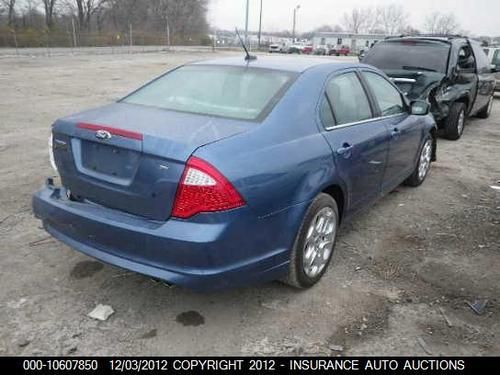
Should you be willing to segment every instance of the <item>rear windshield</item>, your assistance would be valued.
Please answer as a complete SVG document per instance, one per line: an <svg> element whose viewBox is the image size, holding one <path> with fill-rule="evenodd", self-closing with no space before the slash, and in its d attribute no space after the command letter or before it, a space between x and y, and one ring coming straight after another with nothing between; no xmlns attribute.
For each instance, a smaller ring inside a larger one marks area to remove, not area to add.
<svg viewBox="0 0 500 375"><path fill-rule="evenodd" d="M450 47L448 44L440 42L418 41L410 40L412 41L382 42L376 45L366 56L363 60L363 62L384 70L418 70L438 72L446 74Z"/></svg>
<svg viewBox="0 0 500 375"><path fill-rule="evenodd" d="M190 65L179 68L164 75L123 99L122 102L157 107L165 109L206 115L210 115L247 120L256 120L263 116L275 105L294 77L294 73L254 68L223 66L197 65Z"/></svg>

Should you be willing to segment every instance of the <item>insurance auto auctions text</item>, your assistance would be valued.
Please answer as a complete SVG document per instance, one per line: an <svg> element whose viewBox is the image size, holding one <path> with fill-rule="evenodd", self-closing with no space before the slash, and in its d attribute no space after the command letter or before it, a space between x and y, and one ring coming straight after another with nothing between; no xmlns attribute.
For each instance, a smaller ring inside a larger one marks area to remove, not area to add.
<svg viewBox="0 0 500 375"><path fill-rule="evenodd" d="M290 371L323 371L327 370L346 371L395 371L402 372L425 371L464 371L466 367L466 361L461 359L406 359L402 358L396 359L329 359L305 358L303 359L248 359L244 360L238 359L194 359L176 360L172 362L170 366L165 362L165 366L171 367L173 370L190 371L200 370L237 371L247 370L260 371L265 370L270 371L286 369Z"/></svg>

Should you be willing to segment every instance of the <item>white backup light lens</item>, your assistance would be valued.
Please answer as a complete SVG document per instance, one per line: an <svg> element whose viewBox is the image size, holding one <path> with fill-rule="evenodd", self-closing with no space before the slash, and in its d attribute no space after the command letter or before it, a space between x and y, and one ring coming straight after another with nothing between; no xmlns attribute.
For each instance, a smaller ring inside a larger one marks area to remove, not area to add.
<svg viewBox="0 0 500 375"><path fill-rule="evenodd" d="M216 181L211 177L207 174L198 170L190 167L186 174L184 181L184 185L197 186L214 186L216 185Z"/></svg>

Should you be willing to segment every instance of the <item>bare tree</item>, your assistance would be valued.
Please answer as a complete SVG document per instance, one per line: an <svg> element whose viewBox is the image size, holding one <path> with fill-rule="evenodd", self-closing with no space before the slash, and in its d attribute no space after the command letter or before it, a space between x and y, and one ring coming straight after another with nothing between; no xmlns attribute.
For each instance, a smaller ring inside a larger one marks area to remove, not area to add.
<svg viewBox="0 0 500 375"><path fill-rule="evenodd" d="M334 25L333 28L333 30L331 31L336 32L342 32L344 31L342 27L339 25Z"/></svg>
<svg viewBox="0 0 500 375"><path fill-rule="evenodd" d="M25 39L27 45L40 45L40 39L43 29L49 28L51 36L50 43L54 44L66 45L71 41L72 19L75 18L81 32L79 36L82 45L96 43L125 43L126 35L130 33L138 44L159 43L170 40L172 44L181 43L203 43L207 42L208 25L207 16L209 0L0 0L0 18L3 23L7 25L8 5L15 3L16 12L11 13L10 24L16 25L20 32L24 29L31 28L29 35ZM11 38L7 31L0 29L0 46L11 44ZM103 34L97 38L87 32L95 27Z"/></svg>
<svg viewBox="0 0 500 375"><path fill-rule="evenodd" d="M354 8L348 13L344 13L343 24L348 31L357 34L366 31L372 21L374 17L373 12L371 8Z"/></svg>
<svg viewBox="0 0 500 375"><path fill-rule="evenodd" d="M5 7L7 9L8 19L8 26L11 27L14 25L15 12L15 8L16 0L1 0L1 2Z"/></svg>
<svg viewBox="0 0 500 375"><path fill-rule="evenodd" d="M77 11L77 15L80 28L85 30L90 31L91 27L91 18L101 7L107 0L73 0L75 3Z"/></svg>
<svg viewBox="0 0 500 375"><path fill-rule="evenodd" d="M377 26L383 30L385 34L390 35L394 35L402 30L408 18L408 16L402 6L393 4L386 6L380 6L376 8L376 20Z"/></svg>
<svg viewBox="0 0 500 375"><path fill-rule="evenodd" d="M432 34L449 34L458 33L460 29L460 26L453 13L449 13L445 14L438 12L434 12L427 17L425 21L425 27L426 31Z"/></svg>
<svg viewBox="0 0 500 375"><path fill-rule="evenodd" d="M44 6L45 14L45 22L48 29L52 28L54 24L54 11L56 3L56 0L42 0Z"/></svg>
<svg viewBox="0 0 500 375"><path fill-rule="evenodd" d="M414 26L408 25L410 26L403 27L401 30L402 34L409 35L417 35L421 34L421 32L420 30L413 27Z"/></svg>

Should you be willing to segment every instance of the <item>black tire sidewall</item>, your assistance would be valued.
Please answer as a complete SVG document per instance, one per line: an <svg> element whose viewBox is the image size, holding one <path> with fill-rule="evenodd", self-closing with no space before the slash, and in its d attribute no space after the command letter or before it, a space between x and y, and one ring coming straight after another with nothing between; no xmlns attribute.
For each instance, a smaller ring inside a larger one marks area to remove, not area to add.
<svg viewBox="0 0 500 375"><path fill-rule="evenodd" d="M310 287L319 281L327 270L331 261L335 247L339 224L339 211L336 201L330 196L326 194L320 194L312 203L307 211L297 236L293 251L295 255L291 258L294 264L290 265L295 268L295 273L298 284L304 288ZM333 209L336 216L336 232L332 248L333 249L326 265L322 271L315 277L311 278L305 274L303 265L304 259L303 260L304 253L303 251L306 239L308 228L318 212L325 207L329 207Z"/></svg>

